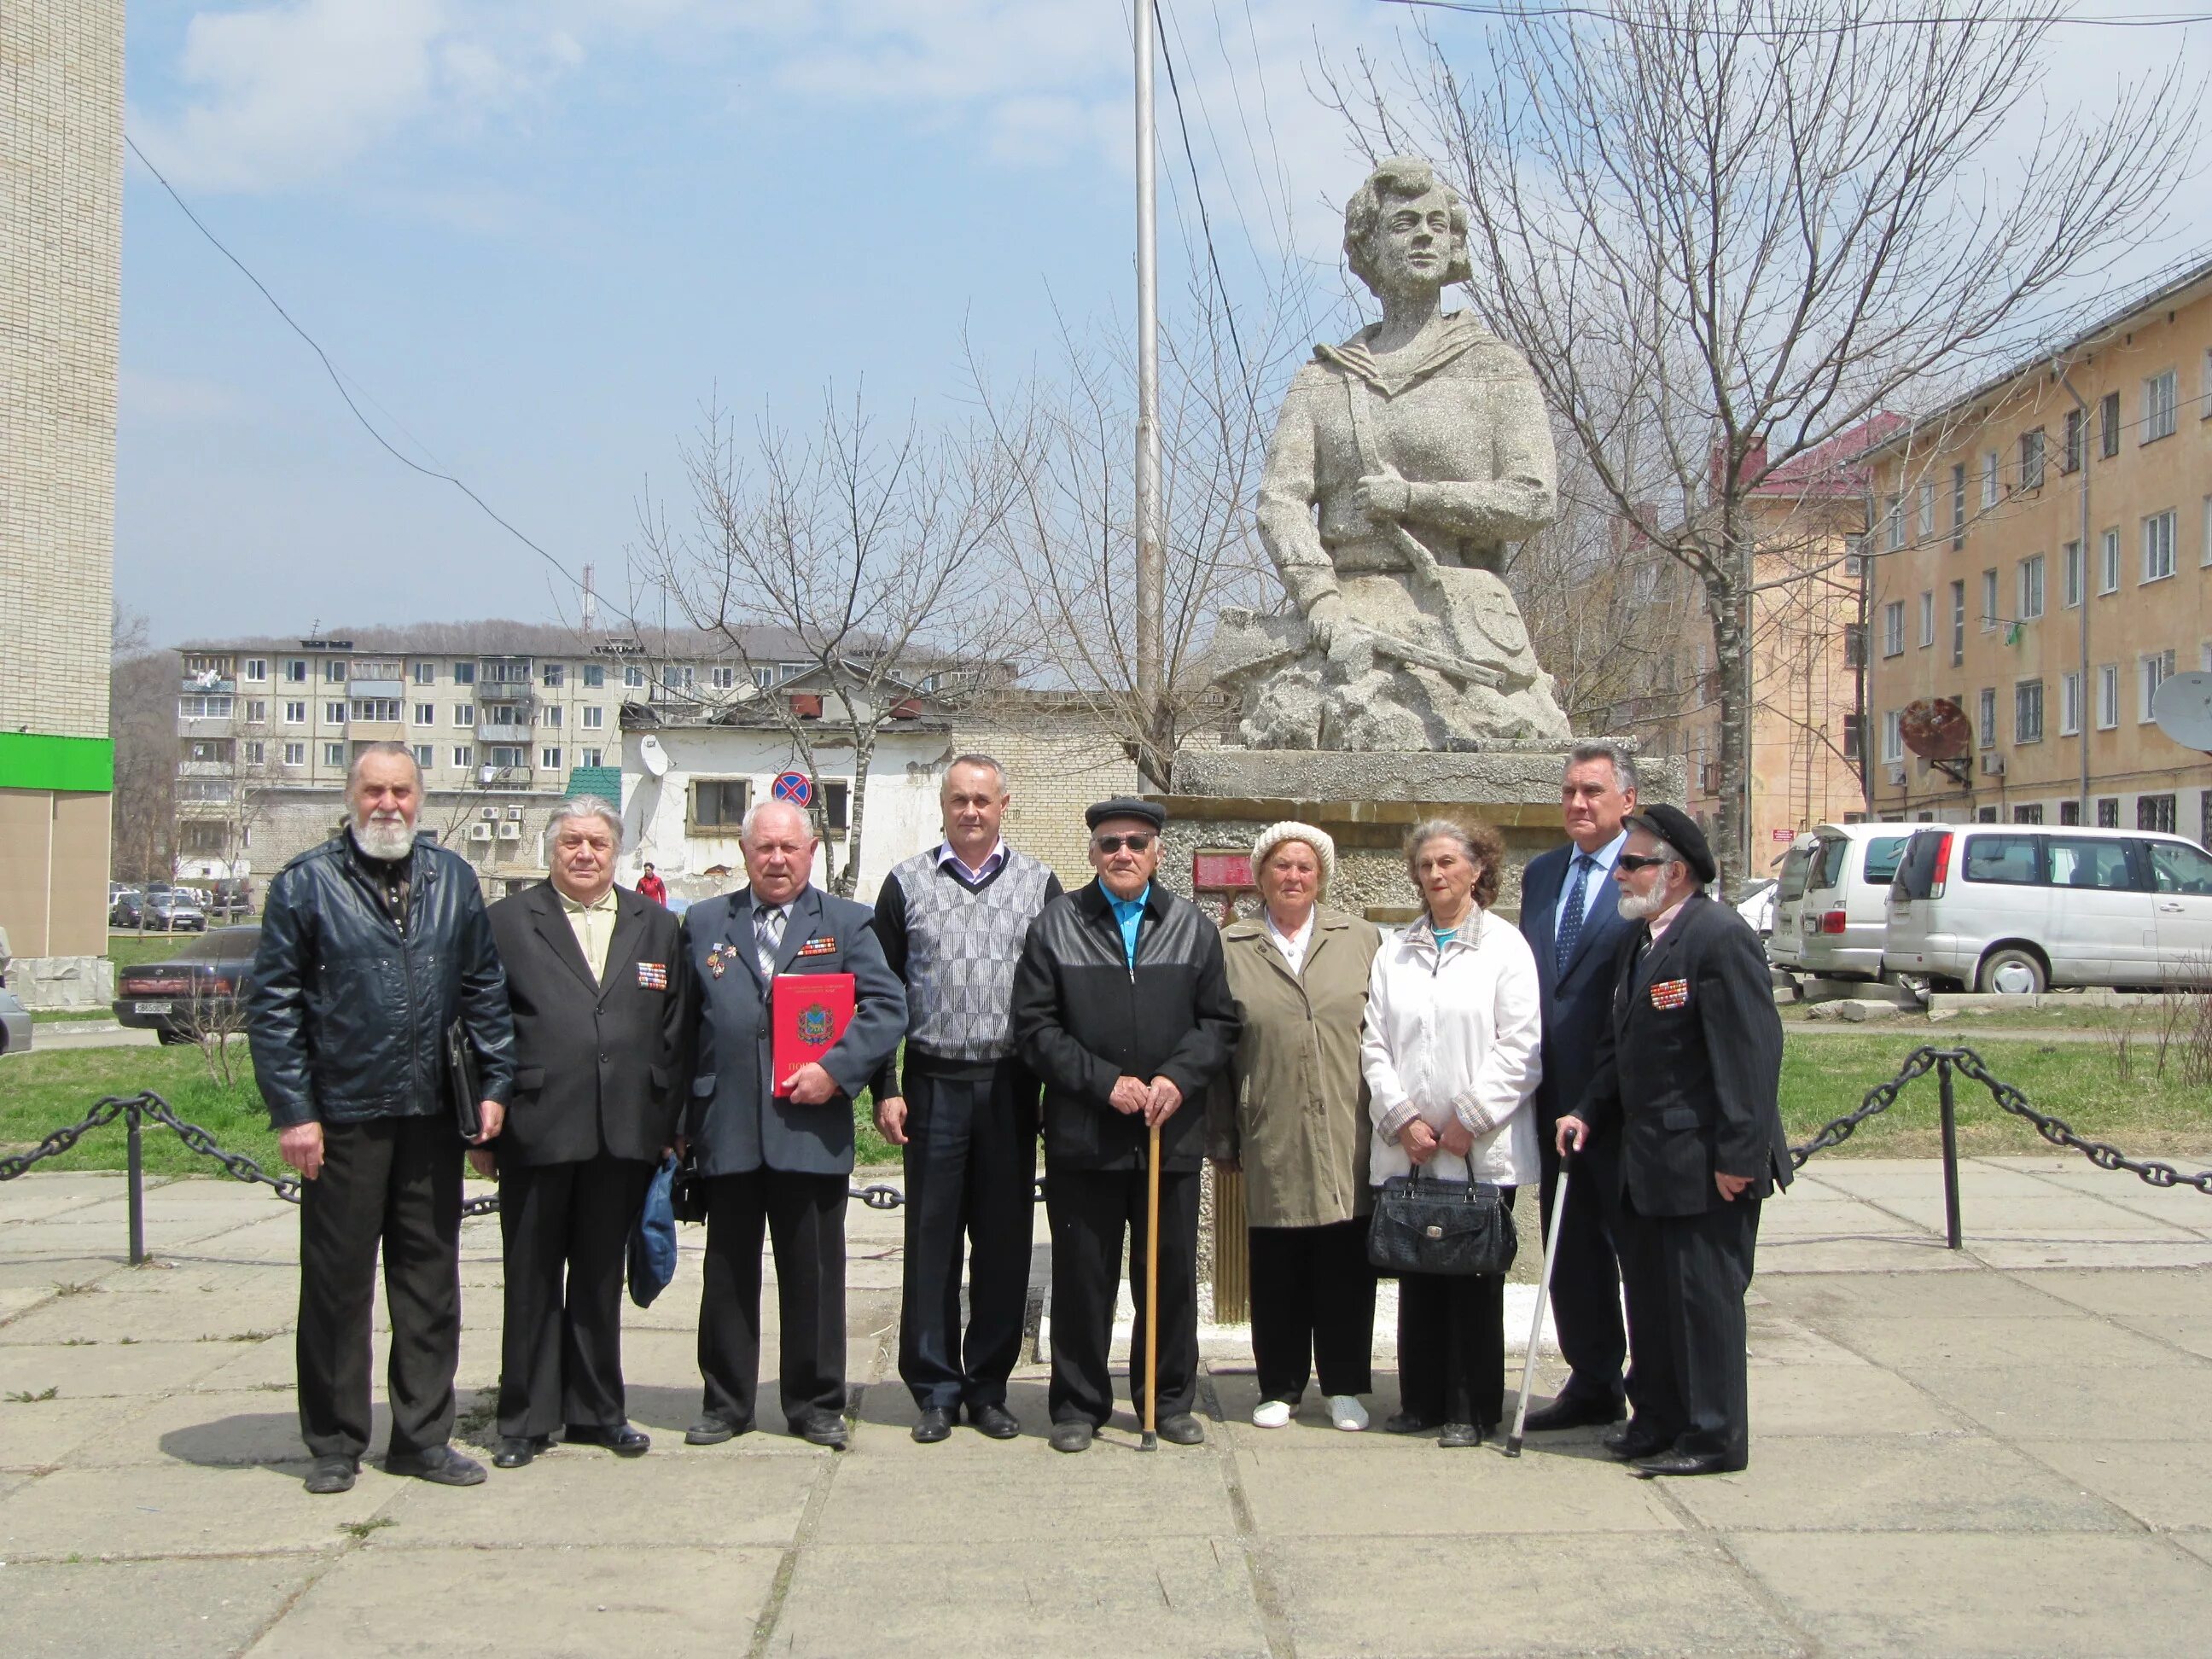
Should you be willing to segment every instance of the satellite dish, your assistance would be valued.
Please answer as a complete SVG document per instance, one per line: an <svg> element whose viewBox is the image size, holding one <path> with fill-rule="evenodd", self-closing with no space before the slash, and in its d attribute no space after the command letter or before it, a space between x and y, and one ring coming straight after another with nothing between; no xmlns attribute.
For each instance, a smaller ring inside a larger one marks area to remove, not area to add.
<svg viewBox="0 0 2212 1659"><path fill-rule="evenodd" d="M2212 673L2192 672L2171 676L2161 684L2153 699L2151 714L2161 731L2184 748L2212 752Z"/></svg>
<svg viewBox="0 0 2212 1659"><path fill-rule="evenodd" d="M1921 699L1908 704L1900 714L1900 734L1904 746L1913 754L1933 762L1958 760L1968 755L1972 739L1971 724L1960 704L1948 698Z"/></svg>
<svg viewBox="0 0 2212 1659"><path fill-rule="evenodd" d="M656 735L647 734L639 742L639 757L646 770L655 778L663 777L668 770L669 762L664 748Z"/></svg>

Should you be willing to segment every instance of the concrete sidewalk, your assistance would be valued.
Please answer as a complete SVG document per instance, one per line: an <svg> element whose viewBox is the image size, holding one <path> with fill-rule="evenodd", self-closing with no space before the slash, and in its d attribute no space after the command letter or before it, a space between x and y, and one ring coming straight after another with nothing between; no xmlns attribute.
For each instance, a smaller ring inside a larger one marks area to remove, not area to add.
<svg viewBox="0 0 2212 1659"><path fill-rule="evenodd" d="M935 1448L907 1438L913 1410L894 1376L899 1218L853 1209L849 1345L858 1403L854 1449L840 1456L768 1431L705 1451L680 1443L698 1401L693 1352L700 1234L687 1229L678 1280L651 1311L629 1310L632 1416L656 1438L642 1462L568 1447L471 1491L441 1490L368 1469L349 1495L307 1498L291 1395L297 1218L259 1189L193 1178L149 1194L149 1267L123 1266L124 1197L117 1177L33 1175L0 1188L0 1640L9 1655L791 1654L1413 1656L1537 1653L2201 1654L2212 1583L2212 1493L2199 1449L2212 1407L2212 1200L2055 1158L1972 1160L1963 1177L1967 1252L1942 1250L1940 1170L1931 1163L1822 1158L1766 1216L1752 1320L1754 1462L1744 1475L1666 1484L1632 1480L1583 1433L1549 1437L1521 1459L1330 1430L1313 1401L1289 1430L1249 1428L1254 1382L1231 1332L1208 1344L1209 1443L1142 1455L1126 1416L1081 1458L1047 1449L1042 1370L1020 1374L1013 1401L1030 1435L999 1445L963 1429ZM475 1222L465 1234L464 1425L482 1437L497 1365L496 1225ZM1378 1419L1396 1404L1387 1370L1370 1403Z"/></svg>

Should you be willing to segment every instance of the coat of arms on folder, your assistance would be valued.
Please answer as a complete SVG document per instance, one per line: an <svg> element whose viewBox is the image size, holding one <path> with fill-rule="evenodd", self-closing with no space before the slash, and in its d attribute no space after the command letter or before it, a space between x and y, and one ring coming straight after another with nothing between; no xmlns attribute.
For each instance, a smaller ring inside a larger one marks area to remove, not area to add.
<svg viewBox="0 0 2212 1659"><path fill-rule="evenodd" d="M794 975L777 975L771 988L772 1055L773 1081L778 1090L801 1066L819 1060L841 1038L850 1024L854 1006L854 979L851 974Z"/></svg>

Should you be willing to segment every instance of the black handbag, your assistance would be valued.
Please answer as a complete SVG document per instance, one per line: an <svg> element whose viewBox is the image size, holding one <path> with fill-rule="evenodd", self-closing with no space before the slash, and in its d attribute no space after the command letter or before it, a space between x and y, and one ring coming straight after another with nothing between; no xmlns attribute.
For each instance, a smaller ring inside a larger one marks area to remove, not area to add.
<svg viewBox="0 0 2212 1659"><path fill-rule="evenodd" d="M1370 1221L1367 1249L1370 1264L1387 1274L1420 1273L1451 1276L1502 1275L1510 1270L1517 1255L1517 1236L1512 1218L1495 1183L1444 1180L1417 1174L1388 1178L1379 1190Z"/></svg>
<svg viewBox="0 0 2212 1659"><path fill-rule="evenodd" d="M708 1218L708 1197L703 1177L700 1172L696 1148L688 1147L675 1168L670 1186L669 1200L673 1219L680 1223L704 1223Z"/></svg>
<svg viewBox="0 0 2212 1659"><path fill-rule="evenodd" d="M464 1139L474 1143L483 1132L478 1075L474 1052L463 1021L457 1018L448 1026L445 1036L446 1079L449 1103L460 1134Z"/></svg>

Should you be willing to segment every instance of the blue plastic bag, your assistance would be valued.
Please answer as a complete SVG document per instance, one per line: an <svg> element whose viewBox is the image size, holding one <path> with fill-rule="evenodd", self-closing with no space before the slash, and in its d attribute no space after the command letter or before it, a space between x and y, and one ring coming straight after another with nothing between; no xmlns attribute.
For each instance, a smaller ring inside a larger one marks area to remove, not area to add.
<svg viewBox="0 0 2212 1659"><path fill-rule="evenodd" d="M676 1223L671 1200L671 1191L678 1161L672 1154L665 1158L650 1181L641 1210L633 1227L628 1247L628 1282L630 1298L640 1308L648 1307L673 1279L678 1260Z"/></svg>

